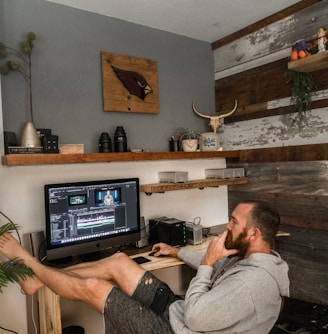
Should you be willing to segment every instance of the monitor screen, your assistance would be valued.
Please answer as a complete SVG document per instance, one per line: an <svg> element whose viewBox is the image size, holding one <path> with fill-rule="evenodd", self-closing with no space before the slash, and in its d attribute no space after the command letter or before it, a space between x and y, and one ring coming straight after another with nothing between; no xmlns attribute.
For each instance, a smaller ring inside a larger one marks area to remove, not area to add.
<svg viewBox="0 0 328 334"><path fill-rule="evenodd" d="M106 248L134 243L140 239L140 217L139 194L139 178L134 178L122 179L70 183L52 184L44 185L45 197L46 236L47 260L53 260L65 257L81 255L102 250Z"/></svg>

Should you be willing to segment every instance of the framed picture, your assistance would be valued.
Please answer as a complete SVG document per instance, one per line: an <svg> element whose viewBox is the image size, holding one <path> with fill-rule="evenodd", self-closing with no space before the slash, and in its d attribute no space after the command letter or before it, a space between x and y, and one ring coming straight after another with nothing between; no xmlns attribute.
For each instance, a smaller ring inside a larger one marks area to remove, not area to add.
<svg viewBox="0 0 328 334"><path fill-rule="evenodd" d="M200 138L200 151L215 151L219 149L220 147L219 137L217 133L211 132L207 132L205 133L201 133Z"/></svg>
<svg viewBox="0 0 328 334"><path fill-rule="evenodd" d="M102 75L103 103L104 111L126 112L145 113L159 113L158 100L157 61L148 59L140 58L103 51L101 53Z"/></svg>

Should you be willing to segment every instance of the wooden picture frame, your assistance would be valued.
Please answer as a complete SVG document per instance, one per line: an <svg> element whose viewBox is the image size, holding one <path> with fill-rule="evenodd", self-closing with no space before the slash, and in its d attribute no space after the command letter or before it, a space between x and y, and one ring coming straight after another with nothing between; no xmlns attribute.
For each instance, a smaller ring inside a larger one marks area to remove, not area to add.
<svg viewBox="0 0 328 334"><path fill-rule="evenodd" d="M103 101L104 111L124 112L147 113L159 113L158 100L157 64L157 62L153 60L118 54L110 52L101 51L102 77Z"/></svg>

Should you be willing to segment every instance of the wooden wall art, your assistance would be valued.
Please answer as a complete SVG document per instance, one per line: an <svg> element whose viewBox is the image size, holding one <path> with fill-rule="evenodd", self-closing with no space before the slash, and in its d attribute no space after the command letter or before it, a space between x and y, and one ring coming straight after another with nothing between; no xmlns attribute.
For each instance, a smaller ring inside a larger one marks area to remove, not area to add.
<svg viewBox="0 0 328 334"><path fill-rule="evenodd" d="M158 102L157 64L155 60L140 58L103 51L101 52L102 72L103 102L104 111L128 112L145 113L159 113Z"/></svg>

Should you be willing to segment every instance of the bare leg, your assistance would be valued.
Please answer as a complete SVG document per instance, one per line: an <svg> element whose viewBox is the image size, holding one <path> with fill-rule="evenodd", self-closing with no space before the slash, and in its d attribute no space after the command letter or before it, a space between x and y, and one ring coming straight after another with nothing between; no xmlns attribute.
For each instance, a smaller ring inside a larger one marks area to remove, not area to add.
<svg viewBox="0 0 328 334"><path fill-rule="evenodd" d="M118 253L111 257L97 262L83 264L72 267L71 271L63 270L57 270L45 266L40 263L27 252L9 233L5 233L0 238L0 251L9 259L17 258L22 259L26 266L32 269L39 280L59 295L72 300L80 300L89 304L102 313L104 303L107 296L113 285L108 281L114 281L127 294L131 296L145 271L124 254Z"/></svg>

